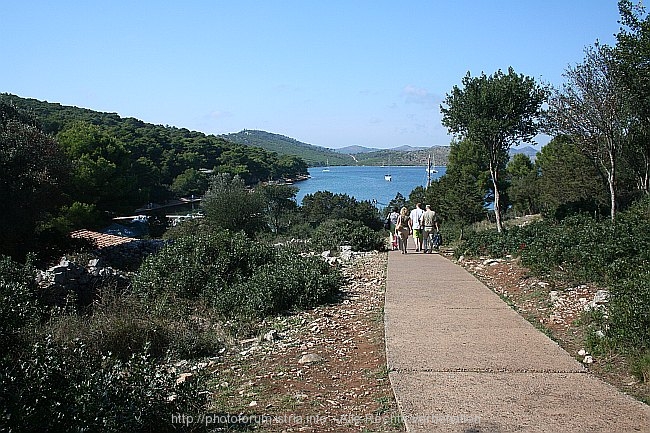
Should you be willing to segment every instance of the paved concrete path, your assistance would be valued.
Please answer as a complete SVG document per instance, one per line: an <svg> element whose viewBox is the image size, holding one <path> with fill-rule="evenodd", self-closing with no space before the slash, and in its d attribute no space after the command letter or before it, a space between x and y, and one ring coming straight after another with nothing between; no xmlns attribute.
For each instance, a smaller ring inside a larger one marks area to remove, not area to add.
<svg viewBox="0 0 650 433"><path fill-rule="evenodd" d="M408 431L424 432L650 432L650 408L587 373L581 364L515 312L494 293L462 268L438 254L421 254L412 249L403 255L397 251L389 252L385 309L385 325L388 369L395 395Z"/></svg>

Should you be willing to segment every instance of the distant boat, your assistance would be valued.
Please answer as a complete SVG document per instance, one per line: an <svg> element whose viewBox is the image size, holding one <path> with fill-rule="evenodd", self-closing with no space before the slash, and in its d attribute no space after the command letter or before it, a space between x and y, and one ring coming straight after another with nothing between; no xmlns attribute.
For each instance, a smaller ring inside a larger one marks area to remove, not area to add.
<svg viewBox="0 0 650 433"><path fill-rule="evenodd" d="M390 171L389 169L389 173L385 174L384 178L386 182L387 181L392 181L392 174L391 176ZM390 169L390 164L388 166ZM381 166L384 167L384 165Z"/></svg>
<svg viewBox="0 0 650 433"><path fill-rule="evenodd" d="M329 163L327 158L326 163L326 167L321 170L324 172L330 172Z"/></svg>

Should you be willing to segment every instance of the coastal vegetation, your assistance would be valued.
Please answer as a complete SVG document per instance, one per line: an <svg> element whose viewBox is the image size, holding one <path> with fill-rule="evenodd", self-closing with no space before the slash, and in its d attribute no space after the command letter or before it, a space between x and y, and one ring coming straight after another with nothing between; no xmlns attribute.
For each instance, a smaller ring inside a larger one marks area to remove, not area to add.
<svg viewBox="0 0 650 433"><path fill-rule="evenodd" d="M308 165L323 162L256 147L255 134L245 134L251 141L245 144L180 128L147 124L135 119L0 94L0 198L6 205L0 216L0 290L4 301L0 306L0 342L5 349L0 357L0 431L174 431L170 413L205 413L205 407L214 407L205 388L214 385L198 366L236 340L258 335L261 320L338 301L345 275L322 258L348 251L385 250L385 239L380 212L372 203L325 191L305 196L300 207L295 202L296 190L285 181L306 174ZM610 290L606 312L592 312L584 319L592 331L587 339L593 351L612 351L629 358L640 380L648 380L650 351L650 239L648 85L647 60L650 56L650 20L643 9L627 1L619 2L623 26L614 48L597 45L587 51L584 63L567 71L567 86L549 93L528 77L509 72L463 79L463 89L454 88L446 101L445 124L460 136L449 147L446 175L405 195L398 194L389 207L430 203L440 217L445 241L460 254L516 257L535 274L549 279L596 283ZM201 217L164 229L155 249L123 268L103 269L108 277L99 280L95 245L68 236L73 229L104 227L114 215L130 214L138 206L188 195L202 195ZM95 263L82 292L47 282L42 270L64 255L73 263ZM508 152L517 140L528 140L538 130L554 134L534 161L522 154L511 158ZM538 214L541 221L522 225L508 223L526 214ZM539 106L548 95L550 109L543 117ZM377 162L379 157L368 152L357 158ZM591 101L585 98L593 89L598 97ZM596 123L599 118L614 119L614 123ZM582 86L584 82L600 84L594 89Z"/></svg>
<svg viewBox="0 0 650 433"><path fill-rule="evenodd" d="M261 320L336 301L345 277L320 256L325 246L336 256L342 244L364 251L385 249L378 209L344 194L318 194L306 197L308 205L302 210L295 202L296 189L286 184L256 181L305 174L307 165L296 157L281 157L258 148L231 144L225 140L167 127L148 127L132 119L120 120L116 115L100 115L107 124L92 119L93 112L85 111L69 124L59 111L60 123L47 116L44 123L33 113L21 109L3 97L0 107L1 195L8 207L2 215L0 285L2 296L0 340L5 349L0 359L1 431L72 431L176 431L171 414L205 413L217 403L210 400L209 377L198 368L238 339L255 336ZM71 229L104 227L113 215L130 212L145 199L165 199L181 192L203 192L202 216L167 230L146 256L99 267L98 246L68 236ZM75 271L71 287L60 281L70 269ZM197 423L190 427L201 432L206 426ZM292 172L283 162L296 163ZM66 258L52 266L64 253Z"/></svg>

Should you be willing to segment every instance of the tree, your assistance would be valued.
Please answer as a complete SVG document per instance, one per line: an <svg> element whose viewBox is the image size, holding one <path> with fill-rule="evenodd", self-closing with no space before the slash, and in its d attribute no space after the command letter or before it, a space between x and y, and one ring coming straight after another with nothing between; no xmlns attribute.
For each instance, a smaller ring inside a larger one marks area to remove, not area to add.
<svg viewBox="0 0 650 433"><path fill-rule="evenodd" d="M306 195L303 199L301 210L306 220L311 224L315 226L329 219L347 219L353 221L359 221L364 225L374 230L380 230L382 227L382 222L377 209L368 201L358 201L353 197L351 197L346 194L334 194L328 191L319 191L315 193Z"/></svg>
<svg viewBox="0 0 650 433"><path fill-rule="evenodd" d="M623 90L621 80L617 77L612 49L598 43L586 49L583 63L568 68L563 76L568 80L563 85L561 90L556 90L549 103L547 130L551 133L569 135L586 156L595 161L599 169L603 171L606 178L610 196L610 218L614 222L617 205L617 174L618 160L627 139L630 125L626 104L627 95Z"/></svg>
<svg viewBox="0 0 650 433"><path fill-rule="evenodd" d="M435 210L441 220L453 222L460 224L460 239L463 239L464 231L465 227L484 218L486 212L484 204L484 193L478 186L477 179L469 174L458 173L452 175L447 173L432 183L426 191L426 203L431 205L432 209Z"/></svg>
<svg viewBox="0 0 650 433"><path fill-rule="evenodd" d="M485 217L486 213L485 205L489 190L490 176L485 155L485 149L468 140L452 141L446 173L427 188L425 202L432 206L442 220L458 223L460 227L460 239L462 239L465 227Z"/></svg>
<svg viewBox="0 0 650 433"><path fill-rule="evenodd" d="M297 206L295 199L298 189L295 187L287 185L267 185L259 188L260 193L264 199L267 222L272 232L276 234L290 226L291 220L291 216L297 211Z"/></svg>
<svg viewBox="0 0 650 433"><path fill-rule="evenodd" d="M137 189L137 179L131 163L129 153L123 144L107 131L96 125L84 122L76 122L57 134L58 143L73 162L74 170L73 189L72 193L76 201L95 205L102 210L114 210L120 208L128 209L130 205L138 205L142 199Z"/></svg>
<svg viewBox="0 0 650 433"><path fill-rule="evenodd" d="M509 182L508 193L515 213L519 212L522 214L532 214L537 212L539 191L538 184L538 173L536 168L527 155L523 154L516 154L508 164L506 168Z"/></svg>
<svg viewBox="0 0 650 433"><path fill-rule="evenodd" d="M597 212L607 206L607 196L603 188L604 180L598 172L593 162L581 152L569 137L560 135L554 138L541 149L536 159L536 165L539 172L539 201L542 213L561 219L568 214L579 212Z"/></svg>
<svg viewBox="0 0 650 433"><path fill-rule="evenodd" d="M208 189L202 201L202 207L205 213L205 217L210 224L222 229L226 229L236 232L243 230L247 235L252 236L262 230L266 225L264 210L264 200L260 193L247 189L243 180L238 176L232 176L226 172L214 176Z"/></svg>
<svg viewBox="0 0 650 433"><path fill-rule="evenodd" d="M0 203L4 203L4 208L0 214L0 254L6 254L21 259L34 245L35 229L48 213L53 211L65 201L64 191L70 172L70 163L55 141L40 130L37 121L29 115L4 102L0 102Z"/></svg>
<svg viewBox="0 0 650 433"><path fill-rule="evenodd" d="M189 168L175 178L171 186L171 190L178 196L184 196L193 195L198 196L203 194L207 189L208 181L205 174L195 169Z"/></svg>
<svg viewBox="0 0 650 433"><path fill-rule="evenodd" d="M532 78L519 75L510 67L506 75L500 70L488 77L484 73L479 77L471 77L469 71L462 81L464 88L454 87L441 106L443 116L442 123L453 133L484 147L488 158L488 165L494 190L494 202L497 230L502 231L500 192L501 161L507 157L508 151L513 144L531 142L539 129L538 121L542 114L542 105L547 99L548 90L536 84Z"/></svg>
<svg viewBox="0 0 650 433"><path fill-rule="evenodd" d="M630 119L629 144L623 151L625 158L635 175L638 189L647 195L650 194L650 50L650 15L646 14L645 9L640 1L636 6L630 0L620 0L619 5L622 27L617 36L617 44L613 52L615 59L614 65L623 85L627 89L625 95L628 105Z"/></svg>
<svg viewBox="0 0 650 433"><path fill-rule="evenodd" d="M393 208L397 208L399 213L399 210L407 205L407 201L405 197L399 192L398 192L395 197L395 198L390 201L388 205L385 213L388 214L392 211Z"/></svg>

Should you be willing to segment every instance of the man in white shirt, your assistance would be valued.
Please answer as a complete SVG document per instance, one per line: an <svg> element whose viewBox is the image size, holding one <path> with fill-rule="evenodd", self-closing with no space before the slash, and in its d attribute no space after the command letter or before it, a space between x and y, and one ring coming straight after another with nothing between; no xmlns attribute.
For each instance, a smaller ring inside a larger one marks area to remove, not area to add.
<svg viewBox="0 0 650 433"><path fill-rule="evenodd" d="M421 224L421 218L424 212L421 208L421 203L417 203L415 208L411 211L410 216L411 222L412 220L413 235L415 242L416 252L419 252L423 247L423 234Z"/></svg>

